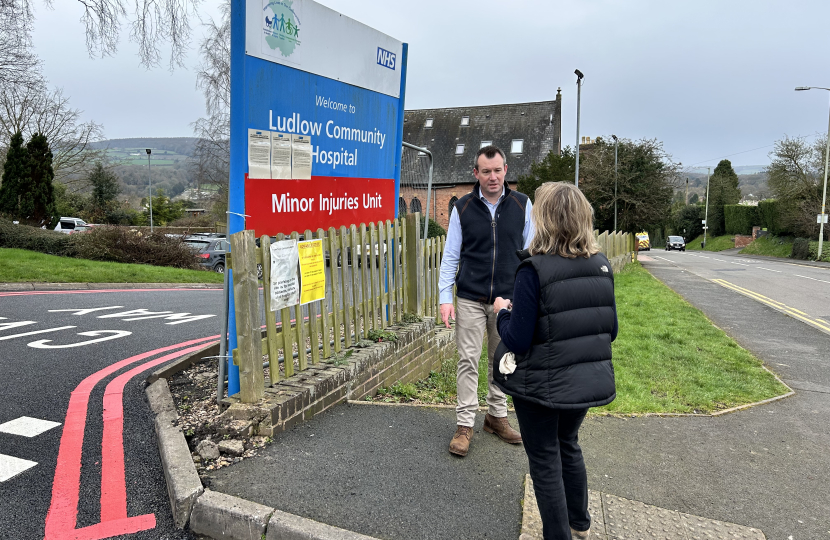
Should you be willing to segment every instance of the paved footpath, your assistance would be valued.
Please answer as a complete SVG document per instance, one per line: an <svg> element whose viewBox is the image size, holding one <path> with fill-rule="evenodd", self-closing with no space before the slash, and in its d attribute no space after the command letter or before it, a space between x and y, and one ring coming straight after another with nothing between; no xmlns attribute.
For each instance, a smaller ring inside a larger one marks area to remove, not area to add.
<svg viewBox="0 0 830 540"><path fill-rule="evenodd" d="M757 530L774 540L830 539L830 435L827 428L830 415L830 360L826 352L830 341L827 335L781 313L662 261L643 264L769 365L786 381L812 381L812 386L787 399L719 417L664 417L588 418L581 433L595 507L596 539L657 538L690 540L697 538L758 538ZM478 418L470 454L462 460L448 454L446 447L455 425L453 409L352 404L340 406L280 435L261 455L216 472L207 487L372 537L394 539L504 539L520 537L527 462L521 447L510 446L481 431L482 416ZM681 525L666 530L666 519Z"/></svg>

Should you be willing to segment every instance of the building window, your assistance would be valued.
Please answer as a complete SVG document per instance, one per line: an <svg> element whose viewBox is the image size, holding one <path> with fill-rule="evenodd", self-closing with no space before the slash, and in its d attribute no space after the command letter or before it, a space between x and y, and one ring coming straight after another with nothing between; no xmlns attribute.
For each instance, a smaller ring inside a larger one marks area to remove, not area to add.
<svg viewBox="0 0 830 540"><path fill-rule="evenodd" d="M469 116L463 116L461 120L461 126L469 126Z"/></svg>
<svg viewBox="0 0 830 540"><path fill-rule="evenodd" d="M481 148L485 148L483 147L489 146L493 144L493 141L481 141L480 149Z"/></svg>
<svg viewBox="0 0 830 540"><path fill-rule="evenodd" d="M399 204L398 213L399 217L404 217L407 213L407 205L405 200L403 197L399 197Z"/></svg>
<svg viewBox="0 0 830 540"><path fill-rule="evenodd" d="M458 199L455 195L450 199L448 209L449 210L449 214L451 215L454 208Z"/></svg>
<svg viewBox="0 0 830 540"><path fill-rule="evenodd" d="M460 155L464 153L465 145L466 144L457 144L456 146L455 153L456 155Z"/></svg>
<svg viewBox="0 0 830 540"><path fill-rule="evenodd" d="M412 213L421 212L422 208L420 200L416 197L414 198L413 198L410 204L410 210Z"/></svg>
<svg viewBox="0 0 830 540"><path fill-rule="evenodd" d="M433 126L433 118L427 118L425 122L425 128L432 128Z"/></svg>
<svg viewBox="0 0 830 540"><path fill-rule="evenodd" d="M511 153L515 154L519 154L523 152L523 140L512 140L511 145Z"/></svg>

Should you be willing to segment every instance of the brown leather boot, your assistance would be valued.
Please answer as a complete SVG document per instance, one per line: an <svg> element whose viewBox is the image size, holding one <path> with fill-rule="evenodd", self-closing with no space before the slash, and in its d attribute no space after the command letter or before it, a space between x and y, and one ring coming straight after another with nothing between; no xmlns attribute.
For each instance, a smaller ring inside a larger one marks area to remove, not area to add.
<svg viewBox="0 0 830 540"><path fill-rule="evenodd" d="M495 417L487 413L485 417L483 428L485 432L492 433L496 435L502 440L511 444L518 444L522 443L522 438L519 432L515 430L510 426L506 417L500 418Z"/></svg>
<svg viewBox="0 0 830 540"><path fill-rule="evenodd" d="M571 527L570 528L571 534L573 540L588 540L590 536L590 528L585 531L578 531Z"/></svg>
<svg viewBox="0 0 830 540"><path fill-rule="evenodd" d="M449 447L449 451L454 454L463 457L467 455L473 434L473 427L458 425Z"/></svg>

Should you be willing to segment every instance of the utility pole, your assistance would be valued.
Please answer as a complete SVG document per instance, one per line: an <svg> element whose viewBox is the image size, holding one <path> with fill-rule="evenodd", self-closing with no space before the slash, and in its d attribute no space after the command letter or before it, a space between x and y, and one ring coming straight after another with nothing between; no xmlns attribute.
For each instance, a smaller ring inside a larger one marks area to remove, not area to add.
<svg viewBox="0 0 830 540"><path fill-rule="evenodd" d="M710 195L709 191L710 171L711 167L707 167L707 177L706 200L705 214L704 225L704 235L703 248L705 248L707 233L709 227L708 220L708 208Z"/></svg>
<svg viewBox="0 0 830 540"><path fill-rule="evenodd" d="M149 206L150 222L151 234L153 231L153 223L152 200L151 170L150 158L151 156L151 149L147 147L146 152L148 159L148 178L149 200Z"/></svg>
<svg viewBox="0 0 830 540"><path fill-rule="evenodd" d="M577 76L577 113L576 136L576 149L575 153L576 157L575 164L575 185L578 189L579 183L579 148L580 140L579 136L580 122L580 108L581 86L581 82L584 76L580 70L576 69L575 73Z"/></svg>
<svg viewBox="0 0 830 540"><path fill-rule="evenodd" d="M689 179L687 176L685 183L686 184L685 189L684 205L688 205L688 191L689 183Z"/></svg>
<svg viewBox="0 0 830 540"><path fill-rule="evenodd" d="M615 180L614 203L614 231L617 232L617 203L618 181L618 140L617 136L612 134L613 139L615 144Z"/></svg>

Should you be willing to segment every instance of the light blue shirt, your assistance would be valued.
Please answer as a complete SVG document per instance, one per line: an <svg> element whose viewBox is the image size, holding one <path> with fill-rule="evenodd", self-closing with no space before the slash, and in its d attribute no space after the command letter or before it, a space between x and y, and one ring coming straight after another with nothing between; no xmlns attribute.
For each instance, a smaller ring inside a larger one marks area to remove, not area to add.
<svg viewBox="0 0 830 540"><path fill-rule="evenodd" d="M462 230L456 207L454 207L450 217L445 247L440 270L439 283L439 304L452 303L453 299L453 287L460 257L460 252L462 240ZM535 233L531 217L532 202L528 199L525 211L525 221L523 231L523 248L527 250ZM501 195L495 204L490 203L484 196L480 196L480 200L486 205L490 212L491 219L495 219L496 208L505 196L504 187Z"/></svg>

